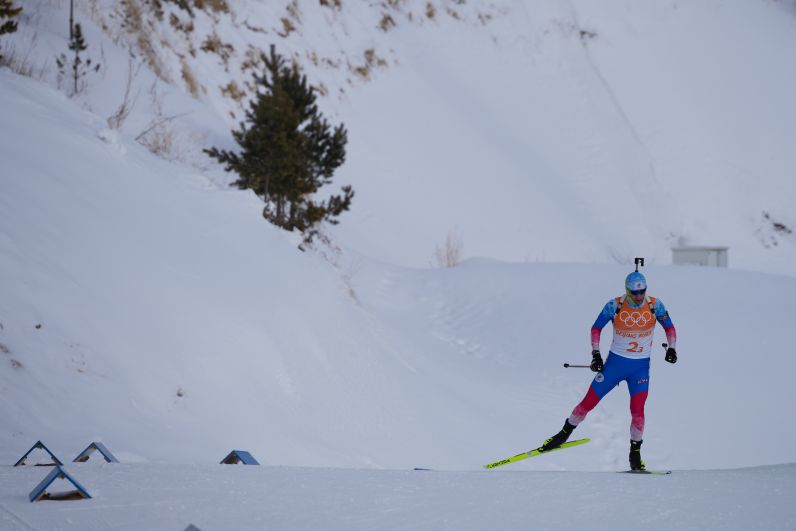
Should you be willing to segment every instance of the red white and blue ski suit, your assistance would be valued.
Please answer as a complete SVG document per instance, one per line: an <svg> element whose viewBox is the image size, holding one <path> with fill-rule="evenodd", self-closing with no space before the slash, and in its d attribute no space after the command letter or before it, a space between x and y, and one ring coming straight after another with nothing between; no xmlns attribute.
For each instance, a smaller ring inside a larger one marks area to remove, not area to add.
<svg viewBox="0 0 796 531"><path fill-rule="evenodd" d="M653 335L656 321L663 325L670 348L675 348L676 340L676 331L665 307L659 299L648 297L638 306L634 305L632 300L626 297L617 297L606 304L597 318L591 330L592 350L599 350L601 330L609 321L613 322L614 332L612 344L602 372L597 373L585 397L574 409L569 419L570 424L577 426L605 395L622 381L626 381L630 395L631 424L630 429L631 440L642 441L645 420L644 407L648 394L649 382L650 355L653 344Z"/></svg>

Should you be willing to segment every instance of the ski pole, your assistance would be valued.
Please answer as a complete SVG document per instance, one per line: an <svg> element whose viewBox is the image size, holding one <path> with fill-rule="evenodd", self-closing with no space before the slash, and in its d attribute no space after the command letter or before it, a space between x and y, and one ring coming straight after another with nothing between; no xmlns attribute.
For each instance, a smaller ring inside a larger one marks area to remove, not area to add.
<svg viewBox="0 0 796 531"><path fill-rule="evenodd" d="M563 364L564 368L589 368L592 366L588 365L583 365L575 364L565 363ZM668 344L664 342L662 345L663 348L667 348Z"/></svg>

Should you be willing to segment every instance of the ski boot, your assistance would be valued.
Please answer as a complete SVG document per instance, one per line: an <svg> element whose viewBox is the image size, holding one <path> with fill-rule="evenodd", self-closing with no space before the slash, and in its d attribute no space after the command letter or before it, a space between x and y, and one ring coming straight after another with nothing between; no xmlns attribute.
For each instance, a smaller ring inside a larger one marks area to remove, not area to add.
<svg viewBox="0 0 796 531"><path fill-rule="evenodd" d="M631 470L637 470L642 471L646 469L645 464L641 459L640 452L640 448L643 441L638 441L630 440L630 446L629 461Z"/></svg>
<svg viewBox="0 0 796 531"><path fill-rule="evenodd" d="M576 426L570 424L568 419L567 419L561 431L545 441L543 445L538 449L542 452L544 452L558 448L567 440Z"/></svg>

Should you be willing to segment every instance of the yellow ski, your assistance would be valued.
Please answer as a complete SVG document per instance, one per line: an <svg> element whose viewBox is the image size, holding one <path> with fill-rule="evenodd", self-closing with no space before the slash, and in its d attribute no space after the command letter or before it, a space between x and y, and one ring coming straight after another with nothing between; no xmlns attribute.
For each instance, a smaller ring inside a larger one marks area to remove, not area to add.
<svg viewBox="0 0 796 531"><path fill-rule="evenodd" d="M586 443L590 441L589 437L588 438L580 439L566 442L557 448L543 452L539 448L522 453L490 464L484 465L484 468L490 469L536 456L541 454L564 449Z"/></svg>

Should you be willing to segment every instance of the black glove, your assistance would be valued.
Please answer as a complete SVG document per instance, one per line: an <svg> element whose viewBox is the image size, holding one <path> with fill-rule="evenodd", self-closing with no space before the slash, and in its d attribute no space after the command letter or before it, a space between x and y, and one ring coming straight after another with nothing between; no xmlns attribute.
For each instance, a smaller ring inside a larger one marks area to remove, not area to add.
<svg viewBox="0 0 796 531"><path fill-rule="evenodd" d="M677 354L675 349L671 347L669 347L666 351L665 357L665 361L666 361L673 364L677 362Z"/></svg>
<svg viewBox="0 0 796 531"><path fill-rule="evenodd" d="M601 372L603 369L603 361L599 350L593 350L592 353L593 360L590 366L591 372Z"/></svg>

